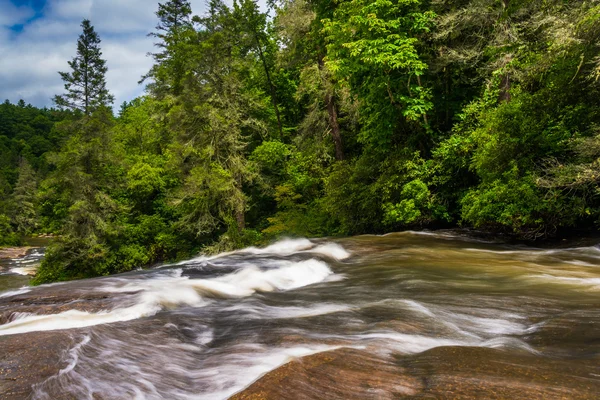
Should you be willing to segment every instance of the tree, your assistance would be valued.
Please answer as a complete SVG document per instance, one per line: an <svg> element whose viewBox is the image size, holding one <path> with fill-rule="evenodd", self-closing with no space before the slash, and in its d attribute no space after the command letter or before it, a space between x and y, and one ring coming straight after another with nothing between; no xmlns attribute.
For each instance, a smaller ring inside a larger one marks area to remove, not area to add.
<svg viewBox="0 0 600 400"><path fill-rule="evenodd" d="M263 66L273 106L277 120L280 138L283 136L283 130L280 112L278 107L277 90L272 78L272 64L267 58L270 51L269 45L271 44L269 37L266 31L267 27L267 14L260 12L258 4L255 0L242 0L234 2L234 17L238 18L242 40L246 46L255 50Z"/></svg>
<svg viewBox="0 0 600 400"><path fill-rule="evenodd" d="M327 113L326 124L334 145L336 160L344 160L343 144L339 120L342 84L335 82L324 61L326 53L326 47L321 32L323 28L322 23L324 19L332 17L334 6L330 4L317 4L312 6L305 0L291 0L285 2L281 8L277 10L276 26L279 34L279 39L282 46L281 58L288 66L302 64L296 97L300 95L310 98L310 106L302 125L307 131L312 131L316 134L320 134L323 130L321 114L316 118L323 108Z"/></svg>
<svg viewBox="0 0 600 400"><path fill-rule="evenodd" d="M84 19L81 25L83 32L79 37L77 44L77 55L68 63L73 72L58 72L65 83L66 94L55 96L54 101L58 107L81 111L88 116L96 109L114 103L114 98L106 87L105 75L107 71L106 61L101 58L102 54L99 45L101 40L88 19Z"/></svg>
<svg viewBox="0 0 600 400"><path fill-rule="evenodd" d="M159 3L156 16L160 19L155 31L147 35L159 39L154 45L162 51L148 54L154 58L155 64L147 74L141 78L140 84L150 77L154 82L148 86L150 91L159 96L169 92L176 96L181 94L185 70L185 60L180 51L180 46L186 43L188 35L193 33L191 18L192 9L188 0L171 0L163 4Z"/></svg>
<svg viewBox="0 0 600 400"><path fill-rule="evenodd" d="M35 172L26 159L21 159L19 167L19 176L12 198L14 206L12 220L17 232L24 234L30 234L37 226L36 196L37 188L37 182Z"/></svg>
<svg viewBox="0 0 600 400"><path fill-rule="evenodd" d="M40 196L42 204L42 214L48 213L58 226L50 226L60 233L61 237L49 249L48 256L44 260L34 282L38 284L52 281L102 275L116 271L115 263L110 263L108 255L116 253L111 245L111 239L117 235L117 224L115 220L120 216L120 206L111 195L121 183L121 162L111 130L114 123L110 110L106 108L102 108L85 118L62 124L57 128L66 130L67 140L62 147L60 152L49 155L50 163L55 167L48 178L41 184Z"/></svg>
<svg viewBox="0 0 600 400"><path fill-rule="evenodd" d="M353 92L358 96L363 113L361 117L365 127L360 138L362 142L384 147L389 144L394 133L407 122L423 118L424 125L428 125L426 113L432 108L429 90L421 84L421 77L427 69L427 64L423 61L419 49L421 36L431 29L435 15L431 10L424 11L420 1L410 0L401 0L397 2L381 1L354 0L341 3L336 10L332 19L323 21L328 40L326 64L334 77L341 80L347 79ZM414 131L413 126L404 131L410 132Z"/></svg>

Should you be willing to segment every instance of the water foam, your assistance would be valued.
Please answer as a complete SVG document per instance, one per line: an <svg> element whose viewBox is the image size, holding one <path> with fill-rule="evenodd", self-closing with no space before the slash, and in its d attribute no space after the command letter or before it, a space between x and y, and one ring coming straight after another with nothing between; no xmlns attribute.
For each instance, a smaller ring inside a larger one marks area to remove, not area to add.
<svg viewBox="0 0 600 400"><path fill-rule="evenodd" d="M217 282L223 284L221 288L230 293L246 296L258 291L291 290L321 282L333 274L333 273L326 263L314 259L310 259L285 267L263 271L255 267L245 268L236 273L213 279L211 283ZM204 282L200 279L199 286L203 286Z"/></svg>
<svg viewBox="0 0 600 400"><path fill-rule="evenodd" d="M546 274L540 275L529 275L524 278L536 281L548 282L567 285L578 286L593 290L600 290L600 278L594 277L575 277L557 276Z"/></svg>
<svg viewBox="0 0 600 400"><path fill-rule="evenodd" d="M211 279L191 279L181 276L181 270L174 270L171 274L157 276L147 279L128 282L121 279L110 280L110 286L106 286L102 290L113 293L127 293L138 292L135 303L128 307L93 313L76 310L70 310L58 314L42 315L20 315L12 321L0 326L0 335L5 335L37 331L71 329L132 320L154 315L163 309L184 305L200 307L209 303L211 298L233 298L250 296L256 292L287 291L322 282L334 274L327 264L318 260L311 259L277 269L261 270L255 267L244 268L234 273Z"/></svg>
<svg viewBox="0 0 600 400"><path fill-rule="evenodd" d="M388 299L383 301L368 304L365 306L378 306L401 307L418 314L417 319L425 319L430 323L448 328L456 335L478 341L504 335L522 335L535 331L536 325L529 325L525 323L525 317L515 313L509 313L491 308L476 310L428 304L408 299ZM474 315L476 311L479 315Z"/></svg>
<svg viewBox="0 0 600 400"><path fill-rule="evenodd" d="M244 253L257 254L270 254L287 255L312 248L314 245L310 240L303 238L298 239L284 239L263 248L249 247L238 251Z"/></svg>
<svg viewBox="0 0 600 400"><path fill-rule="evenodd" d="M305 253L319 255L335 260L343 260L350 257L350 253L341 246L334 243L316 244L304 237L299 239L284 239L262 248L254 247L249 247L239 250L222 253L212 256L201 255L192 259L180 262L174 265L178 265L200 264L237 254L242 255L246 254L257 255L267 255L288 256L299 253ZM166 267L172 265L164 265Z"/></svg>
<svg viewBox="0 0 600 400"><path fill-rule="evenodd" d="M337 244L333 243L327 243L305 251L306 252L323 255L332 259L338 260L342 260L346 259L350 257L350 253L341 246Z"/></svg>
<svg viewBox="0 0 600 400"><path fill-rule="evenodd" d="M58 314L40 315L36 315L25 313L18 315L10 322L0 326L0 336L39 331L61 330L79 328L103 324L127 321L154 314L160 310L160 306L150 307L145 304L139 304L131 307L102 312L92 313L76 310L69 310Z"/></svg>
<svg viewBox="0 0 600 400"><path fill-rule="evenodd" d="M48 390L70 395L75 398L94 398L98 396L103 398L168 399L226 399L250 385L263 375L295 359L339 348L334 346L308 344L297 346L271 348L260 344L238 344L206 354L200 361L197 354L201 347L187 345L169 337L160 345L148 346L145 338L129 338L126 342L95 334L90 343L90 336L86 336L66 354L68 366L58 374L35 386L32 398L40 400L51 400L53 396ZM113 372L108 378L104 372L109 367ZM160 369L152 361L160 361Z"/></svg>
<svg viewBox="0 0 600 400"><path fill-rule="evenodd" d="M28 266L11 268L10 271L11 272L15 274L26 276L31 275L35 275L39 266L40 265L30 265Z"/></svg>
<svg viewBox="0 0 600 400"><path fill-rule="evenodd" d="M0 298L4 298L11 297L31 292L31 289L27 288L28 287L24 287L22 288L17 290L9 291L2 293L0 293Z"/></svg>
<svg viewBox="0 0 600 400"><path fill-rule="evenodd" d="M307 239L304 238L300 239L285 239L263 248L250 247L240 250L239 253L246 253L260 255L265 254L269 254L285 256L297 253L305 253L318 254L336 260L342 260L347 258L351 255L341 246L334 243L316 244Z"/></svg>
<svg viewBox="0 0 600 400"><path fill-rule="evenodd" d="M244 319L286 319L307 318L332 314L353 311L353 307L347 305L327 303L322 303L307 307L296 307L292 306L284 307L269 306L262 304L256 304L238 303L222 309L228 312L237 312L242 313Z"/></svg>

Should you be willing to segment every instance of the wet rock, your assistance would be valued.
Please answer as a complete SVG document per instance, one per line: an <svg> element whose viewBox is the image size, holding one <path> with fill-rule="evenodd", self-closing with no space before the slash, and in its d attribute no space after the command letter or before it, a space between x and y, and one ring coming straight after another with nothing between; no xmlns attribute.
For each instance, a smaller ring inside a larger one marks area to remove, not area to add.
<svg viewBox="0 0 600 400"><path fill-rule="evenodd" d="M267 374L243 391L233 396L229 400L292 399L298 400L311 399L345 400L358 399L395 399L405 396L415 395L422 390L422 385L419 380L406 374L406 370L391 361L365 351L346 348L325 352L295 360Z"/></svg>
<svg viewBox="0 0 600 400"><path fill-rule="evenodd" d="M293 361L265 375L249 387L229 399L231 400L322 399L523 399L576 399L587 400L597 399L600 392L600 364L597 359L581 360L562 360L540 357L525 353L518 354L505 352L496 349L473 347L439 347L417 355L409 356L397 356L396 362L376 356L371 352L349 349L341 349L318 354Z"/></svg>
<svg viewBox="0 0 600 400"><path fill-rule="evenodd" d="M76 339L77 334L74 330L69 332L61 331L53 332L36 332L18 335L0 336L0 397L4 400L28 399L32 392L32 386L39 383L59 373L61 369L66 367L66 362L62 360L64 354L72 346Z"/></svg>
<svg viewBox="0 0 600 400"><path fill-rule="evenodd" d="M23 257L27 255L28 251L29 251L35 248L33 247L13 247L9 248L4 248L0 249L0 259L11 259Z"/></svg>
<svg viewBox="0 0 600 400"><path fill-rule="evenodd" d="M582 357L589 357L600 356L600 312L598 312L598 305L594 304L594 309L589 309L567 312L543 322L528 338L529 342L546 353L550 354L566 356L575 355Z"/></svg>
<svg viewBox="0 0 600 400"><path fill-rule="evenodd" d="M553 359L520 352L508 352L495 349L476 347L439 347L417 355L400 359L400 364L409 371L410 375L421 380L424 388L418 395L410 398L461 399L575 399L597 399L600 392L600 381L595 373L600 374L600 365L597 360L567 360Z"/></svg>

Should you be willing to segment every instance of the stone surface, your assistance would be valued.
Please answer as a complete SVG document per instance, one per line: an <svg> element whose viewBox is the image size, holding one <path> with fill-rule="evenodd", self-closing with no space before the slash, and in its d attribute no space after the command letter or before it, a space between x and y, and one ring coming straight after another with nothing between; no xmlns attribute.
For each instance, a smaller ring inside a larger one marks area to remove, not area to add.
<svg viewBox="0 0 600 400"><path fill-rule="evenodd" d="M55 331L53 332L38 332L16 335L0 336L0 398L4 400L20 400L29 398L32 392L32 386L58 374L61 369L67 366L66 362L61 361L64 355L75 342L77 334L73 331Z"/></svg>
<svg viewBox="0 0 600 400"><path fill-rule="evenodd" d="M11 259L23 257L27 254L28 251L34 248L35 247L11 247L9 248L0 248L0 259Z"/></svg>
<svg viewBox="0 0 600 400"><path fill-rule="evenodd" d="M362 350L348 349L339 349L308 356L291 362L265 375L247 389L233 396L231 400L294 399L300 400L309 399L347 400L356 399L394 399L417 394L423 390L422 383L414 377L408 375L406 370L385 357L376 355Z"/></svg>
<svg viewBox="0 0 600 400"><path fill-rule="evenodd" d="M396 356L396 362L360 350L342 349L318 354L293 361L267 374L229 400L324 399L521 399L575 399L588 400L597 399L600 392L600 360L594 359L576 360L561 360L537 357L527 353L513 354L494 349L477 347L440 347L412 356ZM598 372L597 377L590 371Z"/></svg>

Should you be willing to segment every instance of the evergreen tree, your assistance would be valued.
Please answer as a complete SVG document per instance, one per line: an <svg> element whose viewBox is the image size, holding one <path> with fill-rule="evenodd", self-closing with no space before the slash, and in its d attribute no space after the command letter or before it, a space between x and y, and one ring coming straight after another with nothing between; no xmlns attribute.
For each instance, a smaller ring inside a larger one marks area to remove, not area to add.
<svg viewBox="0 0 600 400"><path fill-rule="evenodd" d="M66 94L55 96L54 101L58 107L82 111L85 115L89 115L95 110L102 106L107 106L115 101L106 87L105 75L107 71L106 61L101 58L102 54L99 45L101 40L88 19L84 19L81 25L83 32L79 37L77 44L77 54L69 64L73 72L58 72L65 83Z"/></svg>
<svg viewBox="0 0 600 400"><path fill-rule="evenodd" d="M267 98L261 96L261 91L251 89L252 80L241 80L248 76L255 76L258 69L255 58L239 48L239 25L243 22L235 19L231 10L220 0L210 2L208 15L200 21L198 36L200 44L187 60L195 76L186 81L181 99L183 105L172 109L169 114L170 129L177 134L177 143L174 147L175 153L180 155L180 169L185 172L184 185L176 194L178 209L181 215L178 228L192 233L199 237L214 237L222 233L217 247L221 248L239 245L243 239L246 224L245 217L247 201L243 186L253 180L246 156L246 148L249 138L261 138L266 134L265 127L255 116L265 115Z"/></svg>
<svg viewBox="0 0 600 400"><path fill-rule="evenodd" d="M148 73L143 77L140 83L150 78L154 82L148 86L150 91L159 96L169 93L179 95L182 89L182 83L185 73L185 61L180 52L180 46L186 42L189 33L193 33L191 17L192 10L188 0L171 0L163 4L160 3L156 15L160 19L155 31L147 35L157 39L155 46L159 48L160 52L148 54L154 58L155 64Z"/></svg>
<svg viewBox="0 0 600 400"><path fill-rule="evenodd" d="M12 202L14 205L13 210L12 221L18 233L23 234L30 234L37 226L36 196L37 190L37 181L35 172L29 163L26 159L21 159L19 167L19 177L12 196Z"/></svg>
<svg viewBox="0 0 600 400"><path fill-rule="evenodd" d="M191 27L191 15L192 11L189 1L185 0L171 0L163 4L159 3L159 8L156 14L160 21L156 28L158 32L152 33L149 35L158 38L162 41L162 44L157 44L157 46L162 47L167 44L169 36L175 33L182 28Z"/></svg>

